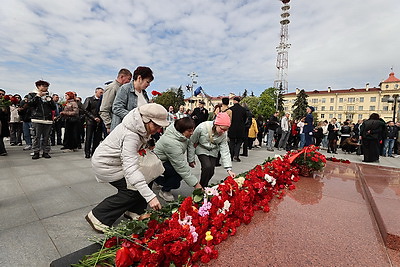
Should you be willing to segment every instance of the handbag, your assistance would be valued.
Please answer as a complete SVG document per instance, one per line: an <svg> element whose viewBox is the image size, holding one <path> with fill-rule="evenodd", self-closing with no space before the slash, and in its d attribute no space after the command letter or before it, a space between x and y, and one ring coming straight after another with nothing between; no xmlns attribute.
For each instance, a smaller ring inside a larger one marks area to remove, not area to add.
<svg viewBox="0 0 400 267"><path fill-rule="evenodd" d="M147 184L148 184L158 177L163 174L165 170L161 160L158 157L151 149L147 148L143 148L138 151L139 155L139 169L144 176Z"/></svg>

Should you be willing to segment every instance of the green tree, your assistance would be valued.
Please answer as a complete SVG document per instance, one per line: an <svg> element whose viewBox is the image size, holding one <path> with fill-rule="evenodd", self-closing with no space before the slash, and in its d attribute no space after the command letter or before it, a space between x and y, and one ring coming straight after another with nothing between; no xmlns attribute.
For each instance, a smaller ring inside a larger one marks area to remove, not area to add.
<svg viewBox="0 0 400 267"><path fill-rule="evenodd" d="M180 105L185 105L184 98L184 93L182 89L182 86L180 86L177 90L176 96L177 100L176 98L177 103L176 110L178 110ZM174 107L175 109L175 106Z"/></svg>
<svg viewBox="0 0 400 267"><path fill-rule="evenodd" d="M292 105L293 113L292 115L294 119L299 119L306 116L306 109L308 105L307 97L309 96L302 89L296 97L295 103Z"/></svg>
<svg viewBox="0 0 400 267"><path fill-rule="evenodd" d="M254 116L257 117L257 116L261 114L259 114L259 104L260 100L259 97L253 96L247 96L241 100L241 103L246 103L248 107Z"/></svg>
<svg viewBox="0 0 400 267"><path fill-rule="evenodd" d="M272 88L265 89L261 94L259 98L259 103L257 107L257 115L261 115L265 118L269 118L275 111L275 105L276 97L275 90L277 89L270 87Z"/></svg>
<svg viewBox="0 0 400 267"><path fill-rule="evenodd" d="M159 104L163 106L168 110L169 106L173 106L175 111L177 111L180 105L183 103L182 98L181 96L178 97L177 91L179 91L178 88L170 88L165 92L158 96L154 98L153 99L154 102Z"/></svg>

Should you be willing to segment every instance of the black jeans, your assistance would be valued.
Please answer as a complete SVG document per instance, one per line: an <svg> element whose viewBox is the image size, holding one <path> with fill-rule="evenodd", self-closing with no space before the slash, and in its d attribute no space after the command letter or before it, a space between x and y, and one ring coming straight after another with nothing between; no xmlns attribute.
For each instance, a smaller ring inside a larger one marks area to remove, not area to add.
<svg viewBox="0 0 400 267"><path fill-rule="evenodd" d="M55 120L52 126L51 137L51 145L53 145L54 147L55 144L60 145L62 145L62 128L64 124L64 121L62 120L57 120L56 122ZM56 141L57 139L57 143Z"/></svg>
<svg viewBox="0 0 400 267"><path fill-rule="evenodd" d="M91 156L100 143L102 139L102 125L99 123L89 123L86 125L85 146L85 155Z"/></svg>
<svg viewBox="0 0 400 267"><path fill-rule="evenodd" d="M239 158L240 149L244 139L242 138L230 138L229 143L230 155L231 153L231 159L235 158Z"/></svg>
<svg viewBox="0 0 400 267"><path fill-rule="evenodd" d="M215 168L217 162L217 158L211 156L203 155L198 155L199 160L201 164L201 176L200 183L203 188L208 186L208 183L214 174Z"/></svg>
<svg viewBox="0 0 400 267"><path fill-rule="evenodd" d="M175 170L169 161L167 161L163 163L165 170L162 176L157 177L155 180L156 183L162 186L161 190L165 192L169 192L173 189L179 189L182 178Z"/></svg>
<svg viewBox="0 0 400 267"><path fill-rule="evenodd" d="M141 195L138 191L127 189L127 186L125 178L109 183L113 186L118 189L117 194L110 196L105 199L95 207L92 211L93 215L101 222L106 225L111 226L124 212L129 211L139 214L143 214L147 206L147 202Z"/></svg>

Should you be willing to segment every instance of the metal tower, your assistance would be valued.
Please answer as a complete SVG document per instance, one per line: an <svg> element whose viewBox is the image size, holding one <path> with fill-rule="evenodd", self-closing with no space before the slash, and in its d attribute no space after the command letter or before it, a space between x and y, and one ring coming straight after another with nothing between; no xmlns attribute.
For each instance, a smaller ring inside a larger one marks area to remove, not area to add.
<svg viewBox="0 0 400 267"><path fill-rule="evenodd" d="M289 12L290 8L289 4L290 0L280 0L283 5L281 8L282 11L281 16L281 20L280 22L281 26L280 41L279 46L276 47L277 51L277 60L276 64L277 70L277 78L274 82L274 88L279 89L280 93L287 93L288 91L287 73L288 63L288 49L290 48L291 44L288 43L288 26L290 22L289 18L290 14Z"/></svg>

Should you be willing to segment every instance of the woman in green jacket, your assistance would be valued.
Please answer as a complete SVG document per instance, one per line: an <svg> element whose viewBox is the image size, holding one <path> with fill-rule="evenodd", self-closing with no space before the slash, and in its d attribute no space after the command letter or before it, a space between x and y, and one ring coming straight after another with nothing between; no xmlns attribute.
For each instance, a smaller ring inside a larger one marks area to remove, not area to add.
<svg viewBox="0 0 400 267"><path fill-rule="evenodd" d="M168 126L165 132L157 142L154 151L163 163L165 170L162 176L159 176L155 181L156 184L162 186L159 196L167 201L174 201L174 197L171 192L172 189L176 189L180 187L180 183L182 178L190 187L201 188L197 178L191 173L190 168L195 166L193 161L188 161L185 154L187 151L189 144L189 139L193 132L195 125L193 119L186 117L175 121L175 122Z"/></svg>
<svg viewBox="0 0 400 267"><path fill-rule="evenodd" d="M231 122L229 115L224 112L218 113L214 121L207 121L202 123L197 126L191 138L191 142L195 145L189 148L189 162L195 162L195 153L198 157L201 164L201 174L200 185L205 188L214 174L218 153L221 153L221 164L226 169L228 174L234 178L236 176L234 172L232 172L232 165L229 148L227 141L227 132L230 126Z"/></svg>

